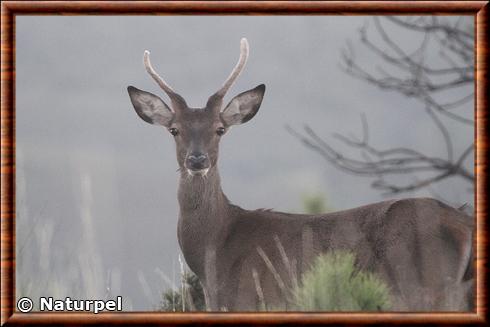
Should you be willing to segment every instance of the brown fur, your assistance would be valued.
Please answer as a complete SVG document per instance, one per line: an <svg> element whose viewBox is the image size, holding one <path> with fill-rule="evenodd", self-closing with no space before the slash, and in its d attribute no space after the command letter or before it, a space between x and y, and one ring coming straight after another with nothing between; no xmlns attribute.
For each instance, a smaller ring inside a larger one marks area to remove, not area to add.
<svg viewBox="0 0 490 327"><path fill-rule="evenodd" d="M258 296L252 270L257 271L264 296L265 303L270 307L282 306L285 295L279 284L257 249L263 250L288 288L292 285L290 273L291 267L287 267L273 236L278 237L290 263L295 262L295 269L299 275L308 267L315 256L334 250L350 250L357 255L359 268L376 273L388 284L393 295L394 311L462 311L471 309L474 286L472 274L464 275L473 264L471 259L472 219L436 200L424 198L386 201L348 210L322 215L300 215L260 210L248 211L229 203L221 190L217 169L213 170L206 179L199 176L189 179L182 176L179 188L179 201L181 209L178 232L179 242L189 267L198 275L201 281L212 279L216 284L204 285L213 298L209 300L212 310L246 311L259 309ZM205 262L206 250L215 252L216 262ZM311 242L305 242L304 233L311 230ZM208 264L215 269L205 269Z"/></svg>

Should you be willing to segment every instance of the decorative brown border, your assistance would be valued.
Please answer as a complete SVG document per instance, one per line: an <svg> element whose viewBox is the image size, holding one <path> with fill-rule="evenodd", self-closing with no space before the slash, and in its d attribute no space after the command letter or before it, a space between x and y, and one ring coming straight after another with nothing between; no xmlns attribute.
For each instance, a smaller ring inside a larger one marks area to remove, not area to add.
<svg viewBox="0 0 490 327"><path fill-rule="evenodd" d="M488 323L486 286L487 244L487 215L486 192L488 169L487 160L489 143L487 138L488 114L488 22L489 16L488 1L256 1L165 1L4 1L1 5L1 212L1 324L67 324L98 323L125 324L242 323L269 324L384 323L434 323L445 324L468 323ZM328 14L342 15L397 14L409 15L420 14L473 15L476 20L476 68L476 122L475 135L476 139L475 168L477 179L475 196L477 223L476 251L477 271L477 307L474 313L311 313L198 313L180 314L147 312L86 314L76 313L31 313L25 314L14 312L15 288L15 100L15 16L20 15L323 15Z"/></svg>

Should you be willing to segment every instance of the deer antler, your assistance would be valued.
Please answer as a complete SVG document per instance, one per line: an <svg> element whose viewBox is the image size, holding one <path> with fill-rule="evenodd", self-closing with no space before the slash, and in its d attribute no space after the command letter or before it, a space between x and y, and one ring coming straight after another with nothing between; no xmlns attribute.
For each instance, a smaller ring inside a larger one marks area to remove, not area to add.
<svg viewBox="0 0 490 327"><path fill-rule="evenodd" d="M159 76L153 68L150 61L150 53L147 49L144 52L144 63L146 70L152 77L157 83L166 93L170 95L169 93L174 94L175 94L175 91Z"/></svg>
<svg viewBox="0 0 490 327"><path fill-rule="evenodd" d="M240 56L238 62L229 76L220 89L214 94L221 97L225 97L224 96L240 74L242 72L247 60L249 53L249 46L248 42L246 38L242 38L240 45Z"/></svg>
<svg viewBox="0 0 490 327"><path fill-rule="evenodd" d="M182 104L186 105L185 104L185 100L177 93L173 90L170 86L163 78L159 76L153 68L150 61L150 53L147 49L144 52L144 63L146 70L150 75L156 82L167 94L169 96L173 103Z"/></svg>

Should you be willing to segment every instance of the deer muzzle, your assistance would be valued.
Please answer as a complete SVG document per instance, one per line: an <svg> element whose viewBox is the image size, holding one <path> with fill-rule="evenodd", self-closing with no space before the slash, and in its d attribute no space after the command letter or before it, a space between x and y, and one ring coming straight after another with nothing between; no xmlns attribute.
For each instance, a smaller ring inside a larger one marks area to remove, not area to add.
<svg viewBox="0 0 490 327"><path fill-rule="evenodd" d="M202 153L192 153L187 156L186 161L186 168L191 171L196 172L206 170L210 167L210 162L207 155Z"/></svg>

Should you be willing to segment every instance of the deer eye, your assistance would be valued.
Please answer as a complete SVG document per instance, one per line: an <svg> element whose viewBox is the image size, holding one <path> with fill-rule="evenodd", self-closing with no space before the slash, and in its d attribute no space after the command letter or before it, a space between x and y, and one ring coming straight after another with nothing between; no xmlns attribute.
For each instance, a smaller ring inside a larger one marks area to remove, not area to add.
<svg viewBox="0 0 490 327"><path fill-rule="evenodd" d="M216 131L216 133L220 136L224 134L225 132L225 128L223 127L218 127Z"/></svg>
<svg viewBox="0 0 490 327"><path fill-rule="evenodd" d="M177 128L170 128L169 131L173 136L175 136L179 134L179 132Z"/></svg>

